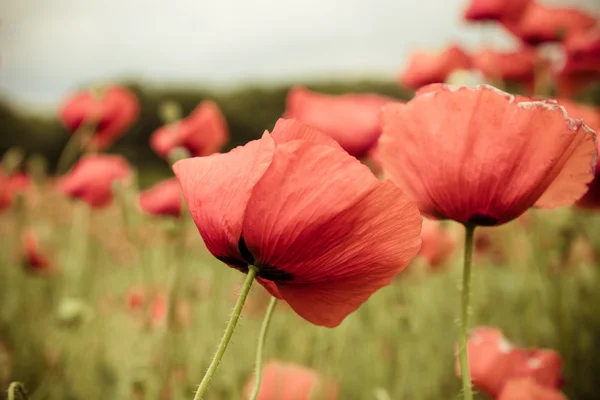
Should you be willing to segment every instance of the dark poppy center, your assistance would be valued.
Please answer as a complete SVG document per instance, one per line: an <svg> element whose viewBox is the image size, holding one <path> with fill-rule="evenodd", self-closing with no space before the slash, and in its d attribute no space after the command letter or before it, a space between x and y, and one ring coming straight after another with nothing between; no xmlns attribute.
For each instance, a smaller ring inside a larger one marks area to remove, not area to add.
<svg viewBox="0 0 600 400"><path fill-rule="evenodd" d="M240 254L247 264L239 268L244 272L248 272L248 265L254 265L258 270L257 276L264 279L272 281L288 281L293 279L293 275L287 272L277 269L277 267L257 262L245 243L243 236L241 236L237 246Z"/></svg>
<svg viewBox="0 0 600 400"><path fill-rule="evenodd" d="M468 223L469 224L479 226L494 226L498 224L499 220L499 219L495 217L488 214L484 214L476 213L469 218Z"/></svg>

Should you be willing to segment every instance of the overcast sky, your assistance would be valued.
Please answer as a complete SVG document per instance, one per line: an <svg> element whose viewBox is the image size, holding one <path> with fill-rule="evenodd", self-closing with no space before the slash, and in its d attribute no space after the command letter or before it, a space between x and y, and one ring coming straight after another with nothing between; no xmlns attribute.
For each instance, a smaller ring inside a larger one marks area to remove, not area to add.
<svg viewBox="0 0 600 400"><path fill-rule="evenodd" d="M440 47L454 40L472 48L483 42L480 26L468 26L461 21L461 14L467 0L162 0L0 0L0 95L29 105L54 106L71 90L91 81L125 78L134 78L157 84L230 85L269 81L289 82L328 77L393 77L403 65L409 51L417 47ZM483 36L505 47L512 44L501 29L492 29ZM562 3L574 3L597 12L600 8L600 0L555 0Z"/></svg>

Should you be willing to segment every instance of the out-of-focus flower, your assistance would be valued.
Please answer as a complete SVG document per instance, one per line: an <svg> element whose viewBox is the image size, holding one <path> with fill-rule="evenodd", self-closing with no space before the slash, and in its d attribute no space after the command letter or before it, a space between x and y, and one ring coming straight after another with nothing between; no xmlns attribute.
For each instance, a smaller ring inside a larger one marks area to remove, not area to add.
<svg viewBox="0 0 600 400"><path fill-rule="evenodd" d="M179 217L181 213L182 203L182 198L181 189L179 183L175 177L161 182L139 194L139 202L142 209L147 213L153 215L157 215Z"/></svg>
<svg viewBox="0 0 600 400"><path fill-rule="evenodd" d="M472 55L473 67L481 71L485 77L491 80L498 80L511 82L530 83L534 77L537 56L534 51L528 48L523 48L517 51L505 52L501 52L490 50L483 50Z"/></svg>
<svg viewBox="0 0 600 400"><path fill-rule="evenodd" d="M38 274L48 272L51 268L51 262L49 257L41 248L37 235L32 231L28 231L23 236L22 241L24 256L24 260L27 270Z"/></svg>
<svg viewBox="0 0 600 400"><path fill-rule="evenodd" d="M27 175L20 173L12 175L6 175L0 169L0 211L9 208L12 204L16 194L25 192L30 185L30 180Z"/></svg>
<svg viewBox="0 0 600 400"><path fill-rule="evenodd" d="M290 90L287 97L285 117L298 120L328 135L338 142L342 148L352 155L358 158L365 156L375 145L381 133L381 128L379 122L379 113L384 104L397 101L387 97L371 94L360 94L330 95L312 92L302 87L297 87Z"/></svg>
<svg viewBox="0 0 600 400"><path fill-rule="evenodd" d="M407 69L400 75L400 83L406 87L416 89L432 83L443 83L453 71L461 69L470 69L471 65L471 58L459 47L454 45L449 47L440 53L432 53L424 51L420 51L416 52L411 55Z"/></svg>
<svg viewBox="0 0 600 400"><path fill-rule="evenodd" d="M335 140L295 120L278 120L272 134L265 132L261 139L253 141L226 154L182 160L173 167L196 225L209 251L217 258L232 267L246 273L252 264L258 269L257 280L274 296L285 299L295 312L308 321L318 325L334 327L369 298L372 293L391 282L392 278L406 266L419 250L421 221L418 211L393 184L377 180L368 168L344 151Z"/></svg>
<svg viewBox="0 0 600 400"><path fill-rule="evenodd" d="M151 301L150 306L150 322L153 327L158 327L163 325L166 321L168 314L169 301L166 295L162 293L157 293Z"/></svg>
<svg viewBox="0 0 600 400"><path fill-rule="evenodd" d="M600 28L583 32L579 32L568 37L564 44L566 55L566 61L556 74L557 88L559 95L567 97L572 96L592 83L600 81Z"/></svg>
<svg viewBox="0 0 600 400"><path fill-rule="evenodd" d="M139 106L135 95L125 88L117 86L113 86L103 89L97 94L88 91L79 93L73 96L64 104L60 116L63 123L70 131L75 132L86 123L94 133L88 144L93 148L102 150L108 147L123 135L135 120L139 112Z"/></svg>
<svg viewBox="0 0 600 400"><path fill-rule="evenodd" d="M522 378L512 379L505 384L500 394L497 398L499 400L567 400L567 397L558 390L540 385L535 379L527 377L528 378Z"/></svg>
<svg viewBox="0 0 600 400"><path fill-rule="evenodd" d="M596 19L592 16L582 11L573 8L555 7L546 5L536 2L532 2L519 17L513 18L505 18L501 21L508 30L525 43L535 46L545 42L551 42L562 41L571 36L590 29L597 23Z"/></svg>
<svg viewBox="0 0 600 400"><path fill-rule="evenodd" d="M464 18L469 21L499 21L508 18L517 18L525 10L532 0L471 0L468 7L465 12Z"/></svg>
<svg viewBox="0 0 600 400"><path fill-rule="evenodd" d="M271 361L264 364L263 371L262 380L257 400L310 400L316 398L327 400L334 400L338 399L339 385L337 381L330 379L326 380L315 371L306 367L295 364L276 361ZM252 393L254 386L254 378L253 376L248 379L244 391L245 395L244 398L248 399Z"/></svg>
<svg viewBox="0 0 600 400"><path fill-rule="evenodd" d="M177 148L185 148L192 157L207 156L220 151L229 139L229 135L226 121L217 104L212 101L203 101L188 117L160 128L153 133L150 139L150 144L154 151L162 157L167 158L170 152Z"/></svg>
<svg viewBox="0 0 600 400"><path fill-rule="evenodd" d="M113 183L125 181L129 179L132 173L125 159L121 156L107 155L89 155L82 158L58 183L58 188L67 196L84 201L92 207L98 208L106 206L110 204L113 198Z"/></svg>
<svg viewBox="0 0 600 400"><path fill-rule="evenodd" d="M450 219L466 224L484 226L500 225L516 218L534 205L543 208L551 208L573 204L587 191L587 184L591 181L597 156L596 134L579 120L571 119L562 107L551 101L534 101L521 97L517 98L490 86L468 87L451 87L444 85L432 85L423 89L406 105L386 105L382 113L383 133L379 143L385 174L402 189L414 201L425 216L437 219Z"/></svg>
<svg viewBox="0 0 600 400"><path fill-rule="evenodd" d="M455 247L455 239L453 235L443 227L439 221L435 221L424 219L421 234L422 245L419 254L422 257L427 261L430 267L434 268L444 263L451 255Z"/></svg>
<svg viewBox="0 0 600 400"><path fill-rule="evenodd" d="M140 287L135 286L130 288L126 296L127 307L132 311L140 310L144 308L145 299L145 295L144 290Z"/></svg>

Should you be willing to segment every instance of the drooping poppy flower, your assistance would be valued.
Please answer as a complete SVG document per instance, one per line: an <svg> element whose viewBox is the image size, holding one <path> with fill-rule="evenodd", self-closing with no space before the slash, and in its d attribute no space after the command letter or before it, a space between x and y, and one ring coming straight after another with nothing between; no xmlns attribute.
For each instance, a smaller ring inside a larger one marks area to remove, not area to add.
<svg viewBox="0 0 600 400"><path fill-rule="evenodd" d="M386 176L406 192L424 215L436 219L451 219L464 224L486 226L500 225L516 218L531 207L552 208L572 204L587 191L587 184L591 181L597 157L596 134L580 120L570 118L562 107L551 101L532 101L522 97L515 97L487 85L475 87L451 87L444 85L432 85L423 89L406 105L386 105L382 113L383 134L379 141L380 152Z"/></svg>
<svg viewBox="0 0 600 400"><path fill-rule="evenodd" d="M91 207L98 208L106 206L111 203L113 196L113 183L120 181L122 182L128 180L132 173L125 159L121 156L107 155L98 155L94 154L83 157L58 183L58 188L66 195L73 198L79 199L89 204Z"/></svg>
<svg viewBox="0 0 600 400"><path fill-rule="evenodd" d="M499 52L491 50L484 50L474 54L472 58L474 68L480 70L486 78L493 80L499 80L511 82L530 83L534 77L536 61L537 57L534 51L528 48L523 48L517 51L505 52Z"/></svg>
<svg viewBox="0 0 600 400"><path fill-rule="evenodd" d="M90 128L94 130L94 134L88 143L90 147L101 150L107 148L123 135L135 120L139 112L139 106L135 95L125 88L117 86L112 86L104 89L98 96L88 91L76 94L64 104L60 116L63 123L71 132L75 132L84 124L88 124Z"/></svg>
<svg viewBox="0 0 600 400"><path fill-rule="evenodd" d="M531 2L531 0L471 0L467 9L465 12L464 17L467 21L499 21L508 18L516 18L524 11Z"/></svg>
<svg viewBox="0 0 600 400"><path fill-rule="evenodd" d="M591 29L597 22L594 17L582 11L573 8L555 7L546 5L536 2L532 2L520 16L515 18L506 18L501 21L506 28L513 34L527 44L535 46L547 42L556 42L564 40L572 35Z"/></svg>
<svg viewBox="0 0 600 400"><path fill-rule="evenodd" d="M352 155L358 158L365 156L375 145L381 133L378 115L383 105L397 100L382 96L370 94L348 94L336 96L312 92L302 87L297 87L290 90L287 97L285 118L296 119L328 135L338 142L342 148Z"/></svg>
<svg viewBox="0 0 600 400"><path fill-rule="evenodd" d="M264 364L263 371L262 380L257 400L309 400L317 398L325 400L334 400L338 399L339 383L333 379L326 380L315 371L306 367L295 364L276 361L271 361ZM254 386L254 378L252 375L248 380L245 386L244 393L244 398L248 399L252 393Z"/></svg>
<svg viewBox="0 0 600 400"><path fill-rule="evenodd" d="M463 69L470 69L471 65L471 58L459 46L451 46L438 54L421 51L412 54L407 68L400 77L400 83L406 87L416 89L432 83L443 83L453 71Z"/></svg>
<svg viewBox="0 0 600 400"><path fill-rule="evenodd" d="M154 215L162 215L166 216L179 217L181 213L182 199L181 189L179 183L175 177L167 180L160 182L154 186L142 192L139 197L139 202L142 209L149 214Z"/></svg>
<svg viewBox="0 0 600 400"><path fill-rule="evenodd" d="M188 117L172 124L164 126L155 131L150 138L150 144L154 151L162 157L166 158L172 150L179 147L187 150L191 156L197 157L210 155L221 150L229 139L229 135L226 121L217 104L212 101L203 101Z"/></svg>
<svg viewBox="0 0 600 400"><path fill-rule="evenodd" d="M30 184L30 180L27 175L20 173L12 175L6 175L0 169L0 211L9 208L12 204L16 194L26 191Z"/></svg>
<svg viewBox="0 0 600 400"><path fill-rule="evenodd" d="M377 180L366 166L344 151L333 139L295 120L278 120L272 134L266 132L261 138L224 154L180 160L173 168L182 188L184 197L197 227L209 251L217 258L232 267L244 272L248 272L248 265L256 265L258 281L273 295L284 299L301 317L317 325L334 327L403 269L419 250L421 218L417 210L393 184Z"/></svg>
<svg viewBox="0 0 600 400"><path fill-rule="evenodd" d="M423 222L421 234L422 246L418 254L426 260L430 267L434 268L444 263L451 255L455 247L455 239L450 232L445 229L439 222L426 219Z"/></svg>
<svg viewBox="0 0 600 400"><path fill-rule="evenodd" d="M497 399L500 400L567 400L567 397L556 389L546 387L537 383L535 379L531 378L517 378L509 381L504 385L503 389Z"/></svg>
<svg viewBox="0 0 600 400"><path fill-rule="evenodd" d="M25 266L27 270L33 273L40 273L49 272L51 265L50 259L41 248L37 235L32 231L28 231L23 236L22 241Z"/></svg>

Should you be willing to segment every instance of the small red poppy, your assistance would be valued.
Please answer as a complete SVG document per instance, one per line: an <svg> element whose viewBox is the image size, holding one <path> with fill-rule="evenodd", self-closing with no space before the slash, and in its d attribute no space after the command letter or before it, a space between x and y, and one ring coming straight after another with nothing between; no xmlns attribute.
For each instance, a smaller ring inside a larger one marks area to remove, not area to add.
<svg viewBox="0 0 600 400"><path fill-rule="evenodd" d="M144 290L140 287L135 286L135 287L130 288L126 296L127 307L132 311L140 310L144 307L145 301L145 295Z"/></svg>
<svg viewBox="0 0 600 400"><path fill-rule="evenodd" d="M51 264L49 257L44 253L40 246L37 235L31 231L27 231L23 237L23 246L25 263L28 270L35 273L39 273L50 270Z"/></svg>
<svg viewBox="0 0 600 400"><path fill-rule="evenodd" d="M6 175L0 170L0 211L8 208L12 205L15 195L26 191L30 184L30 180L27 175L20 173L15 174L10 176Z"/></svg>
<svg viewBox="0 0 600 400"><path fill-rule="evenodd" d="M150 316L150 322L153 327L158 327L164 325L166 321L168 314L168 301L167 296L161 293L157 293L151 301L149 308Z"/></svg>
<svg viewBox="0 0 600 400"><path fill-rule="evenodd" d="M94 154L83 157L58 183L58 188L66 195L73 198L79 199L87 203L94 208L100 208L110 204L113 197L113 182L126 181L130 177L132 173L125 159L121 156L107 155L98 155Z"/></svg>
<svg viewBox="0 0 600 400"><path fill-rule="evenodd" d="M246 273L250 264L258 268L258 280L273 295L283 299L302 317L312 323L329 327L337 326L377 290L391 282L392 278L406 266L419 250L421 221L418 211L392 183L378 181L366 166L344 151L334 140L318 131L294 120L278 120L272 134L266 132L261 138L224 154L180 160L173 168L182 188L183 194L198 229L209 251L224 263Z"/></svg>
<svg viewBox="0 0 600 400"><path fill-rule="evenodd" d="M379 113L383 105L396 100L387 97L371 94L348 94L335 96L312 92L302 87L297 87L290 90L287 97L285 118L296 119L328 135L338 142L342 148L352 155L358 158L365 156L375 145L381 133L381 128L379 124Z"/></svg>
<svg viewBox="0 0 600 400"><path fill-rule="evenodd" d="M147 213L153 215L161 215L166 216L179 217L181 213L182 203L182 199L181 188L176 178L173 178L160 182L154 186L140 193L139 199L140 207Z"/></svg>
<svg viewBox="0 0 600 400"><path fill-rule="evenodd" d="M527 48L523 48L517 51L507 52L499 52L491 50L484 50L474 54L472 58L474 68L482 72L485 77L492 80L499 80L511 82L530 83L534 77L537 55L532 49Z"/></svg>
<svg viewBox="0 0 600 400"><path fill-rule="evenodd" d="M451 219L465 224L485 226L499 225L515 219L531 207L552 208L572 204L587 191L587 185L592 179L597 156L596 134L580 120L570 119L564 108L551 101L533 101L523 97L517 98L490 86L466 87L450 87L446 85L432 85L423 89L406 105L386 105L382 113L383 132L379 146L385 174L408 194L425 216L437 219Z"/></svg>
<svg viewBox="0 0 600 400"><path fill-rule="evenodd" d="M459 46L451 46L440 53L430 53L423 51L416 52L412 54L407 68L400 77L400 83L406 87L416 89L432 83L440 83L445 82L448 77L453 71L461 69L469 69L471 66L471 58Z"/></svg>
<svg viewBox="0 0 600 400"><path fill-rule="evenodd" d="M77 131L83 124L88 123L95 132L89 143L90 147L101 150L107 148L123 135L135 120L139 112L139 106L135 95L125 88L117 86L113 86L105 89L102 94L98 97L88 91L76 94L67 101L63 107L60 116L64 125L72 132Z"/></svg>
<svg viewBox="0 0 600 400"><path fill-rule="evenodd" d="M558 390L540 385L535 379L527 377L528 378L519 378L510 380L505 384L501 393L497 398L499 400L567 400L567 397Z"/></svg>
<svg viewBox="0 0 600 400"><path fill-rule="evenodd" d="M537 2L532 2L522 14L516 18L506 18L501 21L508 30L525 43L535 46L545 42L555 42L564 40L572 35L591 29L597 22L594 17L582 11L572 8L565 8L548 6Z"/></svg>
<svg viewBox="0 0 600 400"><path fill-rule="evenodd" d="M191 156L206 156L220 151L229 139L229 135L226 121L217 104L212 101L203 101L188 117L172 124L161 127L153 133L150 139L150 144L154 151L162 157L166 158L172 150L179 147L184 148L189 152Z"/></svg>
<svg viewBox="0 0 600 400"><path fill-rule="evenodd" d="M435 221L424 219L421 234L422 246L418 254L426 260L430 267L434 268L439 266L448 260L455 248L455 239L451 233L443 227L439 221Z"/></svg>
<svg viewBox="0 0 600 400"><path fill-rule="evenodd" d="M263 369L262 380L257 400L309 400L317 398L325 400L334 400L338 399L339 387L339 383L333 379L326 380L313 370L296 364L279 362L280 361L271 361L266 363ZM245 399L249 399L254 387L254 377L250 377L246 384L244 389Z"/></svg>
<svg viewBox="0 0 600 400"><path fill-rule="evenodd" d="M471 0L469 5L464 15L464 18L469 21L499 21L506 18L514 18L519 16L525 10L532 0Z"/></svg>

